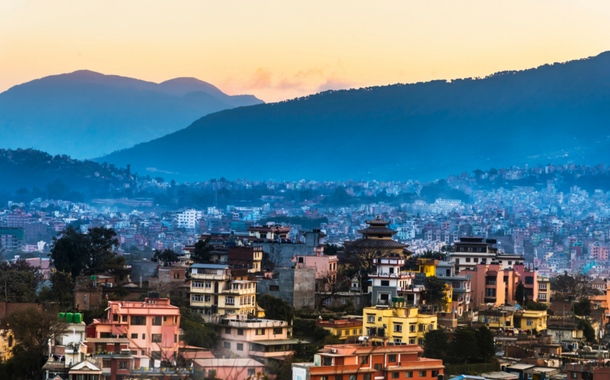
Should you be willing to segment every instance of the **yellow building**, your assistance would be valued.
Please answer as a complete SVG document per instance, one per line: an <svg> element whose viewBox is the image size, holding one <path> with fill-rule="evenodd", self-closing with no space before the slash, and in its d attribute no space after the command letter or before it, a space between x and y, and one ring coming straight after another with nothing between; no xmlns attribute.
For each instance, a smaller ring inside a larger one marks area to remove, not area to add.
<svg viewBox="0 0 610 380"><path fill-rule="evenodd" d="M435 276L436 276L436 268L438 264L438 260L430 259L421 259L421 258L416 260L416 264L418 268L418 269L411 272L416 273L421 273L425 274L426 277Z"/></svg>
<svg viewBox="0 0 610 380"><path fill-rule="evenodd" d="M386 340L411 344L423 344L423 340L425 332L437 329L437 317L434 315L420 314L418 308L408 307L404 307L404 303L394 303L392 307L382 306L369 307L363 309L363 325L364 333L368 336L371 341L381 341Z"/></svg>
<svg viewBox="0 0 610 380"><path fill-rule="evenodd" d="M545 304L550 305L551 293L550 279L547 277L543 277L539 276L537 277L538 287L538 297L537 301Z"/></svg>
<svg viewBox="0 0 610 380"><path fill-rule="evenodd" d="M483 323L489 328L494 329L510 329L514 328L513 312L501 309L496 309L494 310L480 310L478 313L478 322Z"/></svg>
<svg viewBox="0 0 610 380"><path fill-rule="evenodd" d="M514 316L514 328L521 330L534 330L541 331L547 329L547 310L524 310L520 312L517 312Z"/></svg>
<svg viewBox="0 0 610 380"><path fill-rule="evenodd" d="M241 276L231 272L238 272L227 265L221 264L194 264L189 267L190 281L190 305L193 310L202 314L206 322L215 321L221 316L235 314L242 318L257 315L256 292L256 281L248 280L247 271Z"/></svg>
<svg viewBox="0 0 610 380"><path fill-rule="evenodd" d="M363 331L363 323L361 320L353 319L349 319L333 320L325 321L321 320L316 321L315 325L324 329L330 332L330 334L334 335L338 337L342 340L345 340L349 337L354 337L355 339L362 335Z"/></svg>

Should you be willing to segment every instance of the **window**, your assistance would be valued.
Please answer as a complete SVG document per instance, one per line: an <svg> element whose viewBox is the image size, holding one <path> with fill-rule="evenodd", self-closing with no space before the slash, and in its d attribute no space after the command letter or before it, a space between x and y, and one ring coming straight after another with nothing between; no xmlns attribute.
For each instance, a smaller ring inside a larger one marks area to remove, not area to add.
<svg viewBox="0 0 610 380"><path fill-rule="evenodd" d="M208 370L208 378L212 378L215 379L216 377L216 372L217 374L216 370L210 370L212 369Z"/></svg>
<svg viewBox="0 0 610 380"><path fill-rule="evenodd" d="M146 317L144 316L131 316L131 325L146 325Z"/></svg>
<svg viewBox="0 0 610 380"><path fill-rule="evenodd" d="M343 380L343 376L341 375L335 375L334 378L334 380Z"/></svg>
<svg viewBox="0 0 610 380"><path fill-rule="evenodd" d="M409 344L415 344L415 340L416 339L413 338L409 339Z"/></svg>
<svg viewBox="0 0 610 380"><path fill-rule="evenodd" d="M151 341L154 343L161 343L162 339L162 334L151 334Z"/></svg>
<svg viewBox="0 0 610 380"><path fill-rule="evenodd" d="M236 345L236 349L239 351L243 351L243 343L237 343Z"/></svg>
<svg viewBox="0 0 610 380"><path fill-rule="evenodd" d="M486 277L486 285L496 285L496 278L494 277Z"/></svg>
<svg viewBox="0 0 610 380"><path fill-rule="evenodd" d="M419 377L426 377L427 375L427 371L419 371Z"/></svg>
<svg viewBox="0 0 610 380"><path fill-rule="evenodd" d="M162 317L160 316L154 316L152 319L152 325L155 326L161 326L162 324Z"/></svg>
<svg viewBox="0 0 610 380"><path fill-rule="evenodd" d="M416 326L415 324L411 324L409 327L409 331L412 332L416 332Z"/></svg>
<svg viewBox="0 0 610 380"><path fill-rule="evenodd" d="M250 377L256 376L255 375L255 369L253 368L249 368L247 372L247 376Z"/></svg>
<svg viewBox="0 0 610 380"><path fill-rule="evenodd" d="M469 263L467 262L471 262L471 260L468 256L468 258L466 258L466 262Z"/></svg>
<svg viewBox="0 0 610 380"><path fill-rule="evenodd" d="M381 286L389 286L389 280L381 280Z"/></svg>
<svg viewBox="0 0 610 380"><path fill-rule="evenodd" d="M478 263L478 258L475 258L473 259L474 263Z"/></svg>
<svg viewBox="0 0 610 380"><path fill-rule="evenodd" d="M277 291L275 292L279 291L279 285L270 285L269 287L269 291Z"/></svg>
<svg viewBox="0 0 610 380"><path fill-rule="evenodd" d="M394 363L398 360L395 359L397 358L396 354L389 354L388 357L388 362L390 363Z"/></svg>
<svg viewBox="0 0 610 380"><path fill-rule="evenodd" d="M325 366L331 366L333 365L333 361L332 357L322 357L322 361L323 361L322 365Z"/></svg>
<svg viewBox="0 0 610 380"><path fill-rule="evenodd" d="M432 370L431 373L431 377L438 377L439 373L439 371L437 370Z"/></svg>
<svg viewBox="0 0 610 380"><path fill-rule="evenodd" d="M230 305L234 305L235 300L234 297L226 297L225 300L225 304Z"/></svg>
<svg viewBox="0 0 610 380"><path fill-rule="evenodd" d="M244 330L242 328L238 328L237 331L237 335L243 336L244 334Z"/></svg>
<svg viewBox="0 0 610 380"><path fill-rule="evenodd" d="M203 297L205 296L199 295L192 295L191 300L194 302L202 302L204 298Z"/></svg>
<svg viewBox="0 0 610 380"><path fill-rule="evenodd" d="M205 302L209 302L207 303L211 302L211 296L205 296Z"/></svg>
<svg viewBox="0 0 610 380"><path fill-rule="evenodd" d="M360 356L360 364L365 365L363 364L368 364L369 362L369 357L367 356Z"/></svg>
<svg viewBox="0 0 610 380"><path fill-rule="evenodd" d="M374 369L377 371L381 371L382 369L382 363L377 363L375 364L374 365Z"/></svg>
<svg viewBox="0 0 610 380"><path fill-rule="evenodd" d="M547 283L539 283L539 290L547 290Z"/></svg>
<svg viewBox="0 0 610 380"><path fill-rule="evenodd" d="M146 334L142 334L142 340L145 340Z"/></svg>
<svg viewBox="0 0 610 380"><path fill-rule="evenodd" d="M371 374L363 374L363 380L371 380Z"/></svg>
<svg viewBox="0 0 610 380"><path fill-rule="evenodd" d="M192 288L202 288L204 287L204 283L202 282L194 282L196 281L192 282Z"/></svg>
<svg viewBox="0 0 610 380"><path fill-rule="evenodd" d="M128 317L127 315L123 315L122 318L122 322L126 322L128 321Z"/></svg>
<svg viewBox="0 0 610 380"><path fill-rule="evenodd" d="M119 369L121 370L125 370L129 369L128 366L129 362L127 361L119 361Z"/></svg>
<svg viewBox="0 0 610 380"><path fill-rule="evenodd" d="M138 334L136 333L134 334L133 332L131 335L131 339L136 339L138 338Z"/></svg>
<svg viewBox="0 0 610 380"><path fill-rule="evenodd" d="M412 371L408 371L406 372L405 373L405 377L408 378L413 378L413 373Z"/></svg>
<svg viewBox="0 0 610 380"><path fill-rule="evenodd" d="M402 332L402 325L398 324L395 324L394 327L394 332Z"/></svg>
<svg viewBox="0 0 610 380"><path fill-rule="evenodd" d="M265 333L265 329L256 329L256 335L264 335Z"/></svg>
<svg viewBox="0 0 610 380"><path fill-rule="evenodd" d="M274 335L278 335L282 334L283 330L281 327L279 328L275 328L273 329L273 333Z"/></svg>
<svg viewBox="0 0 610 380"><path fill-rule="evenodd" d="M571 378L574 379L578 379L578 372L572 372L571 374Z"/></svg>
<svg viewBox="0 0 610 380"><path fill-rule="evenodd" d="M230 349L231 347L231 346L230 342L224 342L223 345L225 349Z"/></svg>
<svg viewBox="0 0 610 380"><path fill-rule="evenodd" d="M486 290L485 288L485 297L496 297L496 289L491 288L487 288Z"/></svg>
<svg viewBox="0 0 610 380"><path fill-rule="evenodd" d="M533 320L528 318L526 323L528 327L529 326L532 326L533 324Z"/></svg>
<svg viewBox="0 0 610 380"><path fill-rule="evenodd" d="M225 334L231 334L231 329L230 327L226 327L225 330Z"/></svg>
<svg viewBox="0 0 610 380"><path fill-rule="evenodd" d="M320 376L320 380L328 380L328 377L326 376Z"/></svg>
<svg viewBox="0 0 610 380"><path fill-rule="evenodd" d="M375 323L375 316L367 316L367 323Z"/></svg>
<svg viewBox="0 0 610 380"><path fill-rule="evenodd" d="M525 277L525 284L528 285L533 285L534 283L534 278L532 276L529 276Z"/></svg>
<svg viewBox="0 0 610 380"><path fill-rule="evenodd" d="M547 298L547 294L545 293L539 293L539 300L544 300L545 302Z"/></svg>
<svg viewBox="0 0 610 380"><path fill-rule="evenodd" d="M349 380L357 380L357 376L355 375L349 375Z"/></svg>
<svg viewBox="0 0 610 380"><path fill-rule="evenodd" d="M83 300L86 304L87 300L87 296L85 293L83 296Z"/></svg>
<svg viewBox="0 0 610 380"><path fill-rule="evenodd" d="M391 377L393 379L397 379L399 378L399 374L401 373L397 372L392 372Z"/></svg>

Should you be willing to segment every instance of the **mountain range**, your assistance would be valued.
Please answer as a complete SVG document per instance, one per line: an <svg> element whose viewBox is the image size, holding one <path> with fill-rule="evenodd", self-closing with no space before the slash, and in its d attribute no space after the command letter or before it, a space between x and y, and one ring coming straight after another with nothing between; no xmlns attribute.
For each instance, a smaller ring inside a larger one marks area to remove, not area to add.
<svg viewBox="0 0 610 380"><path fill-rule="evenodd" d="M610 159L610 51L594 57L519 71L500 72L481 79L472 78L325 92L284 102L243 107L210 114L199 119L187 128L132 148L116 152L98 159L121 166L128 164L141 173L161 172L167 178L188 181L216 178L344 180L348 179L405 180L409 179L430 180L445 177L452 173L517 165L573 162L583 164L607 163Z"/></svg>
<svg viewBox="0 0 610 380"><path fill-rule="evenodd" d="M50 76L15 86L0 94L0 148L34 148L54 154L67 154L75 158L94 158L166 135L183 128L204 115L226 109L264 103L252 95L229 96L211 84L192 78L176 78L159 84L135 79L83 70L67 74Z"/></svg>

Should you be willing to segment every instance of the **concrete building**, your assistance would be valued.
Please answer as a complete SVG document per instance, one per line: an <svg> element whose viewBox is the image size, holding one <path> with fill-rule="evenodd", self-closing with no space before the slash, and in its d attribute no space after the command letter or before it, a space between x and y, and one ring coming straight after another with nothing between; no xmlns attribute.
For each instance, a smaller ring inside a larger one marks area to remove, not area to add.
<svg viewBox="0 0 610 380"><path fill-rule="evenodd" d="M180 321L181 317L179 308L171 305L169 299L146 298L144 302L120 301L108 301L108 310L107 319L94 319L93 323L87 327L87 340L93 347L93 353L106 352L115 355L121 355L123 350L129 350L134 359L133 367L154 367L154 360L169 362L176 360L179 345L178 340Z"/></svg>
<svg viewBox="0 0 610 380"><path fill-rule="evenodd" d="M223 354L228 357L238 356L244 358L252 358L266 365L270 365L277 361L281 361L291 356L295 353L294 348L299 342L298 340L289 338L287 321L260 319L239 320L235 319L221 319L221 327L218 333L219 338L218 347L224 349Z"/></svg>
<svg viewBox="0 0 610 380"><path fill-rule="evenodd" d="M241 380L254 379L258 373L263 373L265 369L265 365L255 360L246 358L218 359L193 359L193 366L197 372L201 373L202 378Z"/></svg>
<svg viewBox="0 0 610 380"><path fill-rule="evenodd" d="M364 332L370 341L389 341L397 343L417 344L422 345L425 333L428 331L437 329L437 317L434 315L420 314L418 308L406 306L404 302L399 301L390 306L379 306L363 308L363 326Z"/></svg>
<svg viewBox="0 0 610 380"><path fill-rule="evenodd" d="M250 280L248 270L232 269L229 265L219 264L194 264L189 267L190 297L190 305L193 310L200 313L207 322L214 321L226 315L235 315L244 320L250 316L255 316L256 308L256 281Z"/></svg>
<svg viewBox="0 0 610 380"><path fill-rule="evenodd" d="M188 209L176 215L177 228L185 228L190 230L194 230L197 226L197 222L202 216L202 212L194 209Z"/></svg>
<svg viewBox="0 0 610 380"><path fill-rule="evenodd" d="M257 284L258 291L259 295L269 294L275 297L283 299L295 308L314 308L316 295L316 269L312 268L279 268L274 271L273 278L259 278Z"/></svg>
<svg viewBox="0 0 610 380"><path fill-rule="evenodd" d="M469 277L457 275L455 272L455 267L452 261L440 261L436 267L436 277L452 288L452 297L451 297L449 310L457 316L460 317L466 312L470 311L471 295L471 281Z"/></svg>
<svg viewBox="0 0 610 380"><path fill-rule="evenodd" d="M372 259L372 263L375 267L375 272L368 275L372 282L369 291L371 294L371 305L390 305L393 297L404 297L409 305L415 306L420 304L423 290L423 286L416 286L412 283L416 274L408 272L401 272L401 267L405 265L405 260L396 256L397 257L379 258Z"/></svg>
<svg viewBox="0 0 610 380"><path fill-rule="evenodd" d="M321 320L316 321L315 325L329 331L330 334L339 337L343 341L344 341L351 337L353 339L357 338L363 335L363 323L361 319L346 319L332 320L327 321Z"/></svg>
<svg viewBox="0 0 610 380"><path fill-rule="evenodd" d="M314 356L314 363L292 363L293 380L323 380L334 379L369 380L412 379L419 380L434 379L443 374L444 367L441 359L430 359L422 357L423 349L417 345L379 346L372 346L360 344L346 344L342 345L327 345Z"/></svg>
<svg viewBox="0 0 610 380"><path fill-rule="evenodd" d="M25 245L25 232L23 228L8 228L0 227L0 250L5 251L22 250Z"/></svg>
<svg viewBox="0 0 610 380"><path fill-rule="evenodd" d="M291 241L286 240L290 229L285 227L279 229L259 227L253 227L249 229L251 235L256 238L251 245L255 247L262 247L263 251L268 255L270 261L274 263L276 267L284 267L293 265L292 261L295 256L313 256L322 255L324 250L324 239L326 235L322 233L318 228L304 233L304 242ZM269 236L266 238L257 238L260 236Z"/></svg>

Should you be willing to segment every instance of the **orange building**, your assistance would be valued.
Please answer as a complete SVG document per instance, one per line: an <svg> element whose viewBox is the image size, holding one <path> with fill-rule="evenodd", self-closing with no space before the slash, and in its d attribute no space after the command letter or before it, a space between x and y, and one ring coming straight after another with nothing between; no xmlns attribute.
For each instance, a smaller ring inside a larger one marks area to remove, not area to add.
<svg viewBox="0 0 610 380"><path fill-rule="evenodd" d="M340 378L355 380L384 380L397 379L434 380L445 370L441 359L422 358L423 349L417 345L397 345L373 346L366 344L346 344L342 345L327 345L314 356L314 363L292 363L293 379L326 380L332 380Z"/></svg>

